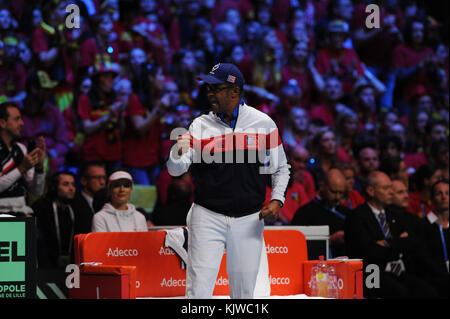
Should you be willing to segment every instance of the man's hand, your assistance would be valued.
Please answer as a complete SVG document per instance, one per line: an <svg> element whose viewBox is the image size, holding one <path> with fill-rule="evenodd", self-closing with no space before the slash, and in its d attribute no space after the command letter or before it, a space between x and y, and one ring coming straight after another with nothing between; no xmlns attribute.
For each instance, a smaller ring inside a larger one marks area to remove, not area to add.
<svg viewBox="0 0 450 319"><path fill-rule="evenodd" d="M265 205L261 210L259 215L259 219L264 219L264 221L269 222L273 222L277 220L278 216L281 206L280 202L277 200L272 200L269 204Z"/></svg>
<svg viewBox="0 0 450 319"><path fill-rule="evenodd" d="M177 139L178 155L180 156L185 153L188 152L190 145L190 139L189 135L181 135L183 136L178 136Z"/></svg>
<svg viewBox="0 0 450 319"><path fill-rule="evenodd" d="M43 136L39 136L37 141L37 145L36 149L38 150L38 161L37 165L43 165L45 159L46 153L46 144L45 139Z"/></svg>
<svg viewBox="0 0 450 319"><path fill-rule="evenodd" d="M34 167L39 161L40 154L39 153L41 152L39 148L35 148L32 152L25 154L23 159L21 163L19 164L18 168L21 173L24 174L30 169Z"/></svg>
<svg viewBox="0 0 450 319"><path fill-rule="evenodd" d="M377 244L383 247L388 247L388 244L386 240L378 240L380 241L376 241L376 245Z"/></svg>
<svg viewBox="0 0 450 319"><path fill-rule="evenodd" d="M329 237L330 242L332 243L341 245L344 244L344 231L340 230L342 231L337 231L331 235Z"/></svg>

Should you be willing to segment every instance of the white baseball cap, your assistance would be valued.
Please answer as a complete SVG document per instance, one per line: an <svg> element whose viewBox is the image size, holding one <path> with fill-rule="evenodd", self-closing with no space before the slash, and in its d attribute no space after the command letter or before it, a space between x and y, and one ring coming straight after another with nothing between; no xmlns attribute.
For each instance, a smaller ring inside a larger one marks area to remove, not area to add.
<svg viewBox="0 0 450 319"><path fill-rule="evenodd" d="M109 177L108 184L110 184L115 181L117 180L124 179L130 180L133 184L133 180L132 177L128 172L124 171L119 171L115 172Z"/></svg>

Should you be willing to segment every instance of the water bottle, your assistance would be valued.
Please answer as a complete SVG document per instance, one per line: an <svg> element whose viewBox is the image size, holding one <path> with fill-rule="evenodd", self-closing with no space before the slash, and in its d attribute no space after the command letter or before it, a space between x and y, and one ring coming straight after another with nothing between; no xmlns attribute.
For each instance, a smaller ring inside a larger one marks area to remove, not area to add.
<svg viewBox="0 0 450 319"><path fill-rule="evenodd" d="M327 271L328 279L328 298L332 298L339 299L338 282L337 275L335 267L332 265L328 265Z"/></svg>
<svg viewBox="0 0 450 319"><path fill-rule="evenodd" d="M323 255L319 256L319 261L317 265L318 269L316 279L317 277L318 296L327 298L328 296L328 280L327 276L328 272L327 269L327 265Z"/></svg>
<svg viewBox="0 0 450 319"><path fill-rule="evenodd" d="M319 296L318 295L318 291L317 280L318 267L316 263L312 268L311 270L310 283L309 282L311 290L310 296L315 297Z"/></svg>

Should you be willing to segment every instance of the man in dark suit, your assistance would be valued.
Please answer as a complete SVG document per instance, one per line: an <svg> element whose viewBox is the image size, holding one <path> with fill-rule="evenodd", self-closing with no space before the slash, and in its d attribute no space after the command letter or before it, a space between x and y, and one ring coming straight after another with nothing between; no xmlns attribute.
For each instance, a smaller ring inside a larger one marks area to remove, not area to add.
<svg viewBox="0 0 450 319"><path fill-rule="evenodd" d="M51 176L47 194L43 197L37 200L32 206L36 218L37 232L37 246L38 268L63 268L72 261L73 253L73 237L75 234L75 226L77 215L71 205L71 203L75 195L75 178L72 172L58 172Z"/></svg>
<svg viewBox="0 0 450 319"><path fill-rule="evenodd" d="M330 245L332 257L335 257L344 255L344 235L345 219L350 210L340 204L346 191L346 179L339 169L331 169L325 174L324 178L319 187L319 191L315 198L311 201L298 209L293 218L291 224L294 225L328 225L330 230Z"/></svg>
<svg viewBox="0 0 450 319"><path fill-rule="evenodd" d="M439 293L439 298L448 298L449 294L449 287L448 283L449 275L448 246L449 248L449 184L448 180L439 180L432 185L431 191L432 201L435 209L426 216L423 220L424 224L423 241L425 243L431 265L428 277L431 283L435 286Z"/></svg>
<svg viewBox="0 0 450 319"><path fill-rule="evenodd" d="M379 287L364 285L364 295L369 298L373 297L380 298L436 298L437 294L433 287L417 275L420 270L415 262L416 258L416 252L419 242L411 232L408 221L401 215L387 208L392 203L393 197L392 182L387 175L379 171L375 171L369 174L364 188L367 202L357 208L346 217L345 236L346 253L353 258L363 258L364 267L370 264L378 265L379 269Z"/></svg>
<svg viewBox="0 0 450 319"><path fill-rule="evenodd" d="M79 217L76 222L76 233L87 233L91 232L92 219L95 212L93 205L94 194L98 192L106 187L106 173L104 164L101 162L85 162L80 168L79 174L81 186L81 190L76 193L75 198L72 205L79 214Z"/></svg>

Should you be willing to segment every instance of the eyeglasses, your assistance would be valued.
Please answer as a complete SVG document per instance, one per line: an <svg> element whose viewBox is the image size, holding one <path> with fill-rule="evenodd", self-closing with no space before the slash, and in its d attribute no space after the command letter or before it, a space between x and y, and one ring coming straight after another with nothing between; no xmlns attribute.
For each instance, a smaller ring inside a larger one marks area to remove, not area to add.
<svg viewBox="0 0 450 319"><path fill-rule="evenodd" d="M223 90L232 88L232 86L226 86L220 87L216 85L212 85L208 84L205 86L207 87L207 91L212 93L216 94L222 91Z"/></svg>

